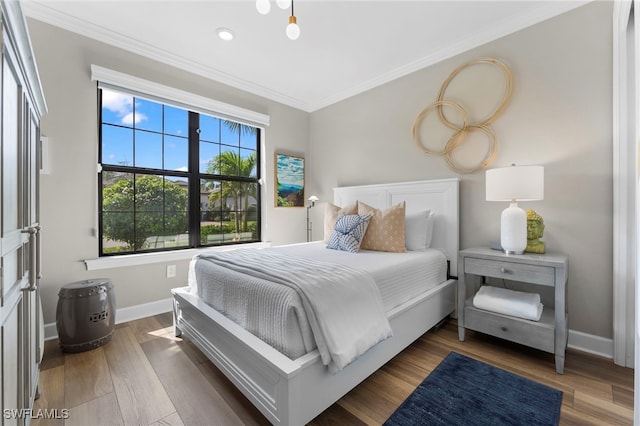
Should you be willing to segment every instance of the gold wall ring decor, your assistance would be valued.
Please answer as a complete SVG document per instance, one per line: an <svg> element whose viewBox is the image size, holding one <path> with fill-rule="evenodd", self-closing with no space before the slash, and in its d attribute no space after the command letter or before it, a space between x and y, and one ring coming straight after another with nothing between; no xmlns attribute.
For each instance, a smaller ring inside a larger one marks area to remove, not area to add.
<svg viewBox="0 0 640 426"><path fill-rule="evenodd" d="M505 92L501 101L497 108L483 121L477 124L482 125L489 125L501 114L506 107L512 95L513 85L513 79L511 70L507 65L493 58L480 58L468 62L460 66L453 71L445 81L441 87L436 101L443 101L446 90L453 79L464 70L475 65L484 64L493 65L497 67L503 72L505 80ZM438 109L441 118L446 125L456 131L457 126L449 121L444 115L441 108Z"/></svg>
<svg viewBox="0 0 640 426"><path fill-rule="evenodd" d="M468 116L465 110L457 103L450 101L437 101L428 105L419 114L414 124L413 131L413 137L415 142L419 148L429 155L445 155L455 148L460 138L464 137L464 135L468 126ZM454 133L457 137L454 140L453 137L448 140L443 150L434 150L427 148L418 135L418 130L424 118L426 117L430 110L437 108L442 108L442 106L449 106L457 110L462 117L463 122L461 127L457 127L458 132Z"/></svg>
<svg viewBox="0 0 640 426"><path fill-rule="evenodd" d="M513 77L510 68L502 62L493 58L478 58L461 65L452 72L442 85L438 94L437 100L424 108L418 116L414 124L413 131L414 142L428 155L443 155L450 168L460 173L472 173L487 167L493 160L497 152L497 140L493 130L490 126L505 109L511 99L513 88ZM465 69L480 64L488 64L496 67L503 73L505 81L505 90L502 99L496 109L489 114L487 118L478 123L470 123L467 111L458 103L445 99L445 93L452 80ZM453 151L459 146L470 131L481 131L486 135L489 141L489 147L486 154L476 166L469 168L465 168L456 164L452 158ZM436 109L441 122L447 127L455 131L447 141L443 150L434 150L426 147L420 137L418 129L426 115L431 109ZM444 113L444 106L454 108L464 119L461 125L451 122Z"/></svg>
<svg viewBox="0 0 640 426"><path fill-rule="evenodd" d="M486 168L493 160L497 152L497 141L492 128L486 125L479 124L481 125L470 125L465 129L458 130L451 136L450 140L456 137L457 141L453 144L457 147L463 142L464 138L457 136L458 133L462 133L466 134L473 131L481 131L486 135L489 141L489 148L482 160L476 167L468 168L464 168L456 164L455 163L452 158L452 150L449 150L449 152L445 153L445 160L451 169L458 171L460 173L468 174Z"/></svg>

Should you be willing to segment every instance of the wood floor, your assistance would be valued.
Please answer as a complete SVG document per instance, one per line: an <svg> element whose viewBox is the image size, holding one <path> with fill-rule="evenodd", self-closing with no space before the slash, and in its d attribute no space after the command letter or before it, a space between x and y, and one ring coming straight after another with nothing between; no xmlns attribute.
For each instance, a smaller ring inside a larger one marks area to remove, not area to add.
<svg viewBox="0 0 640 426"><path fill-rule="evenodd" d="M200 352L196 347L186 340L173 337L171 314L162 314L117 326L111 342L97 349L77 354L63 354L55 340L46 343L40 382L41 397L36 402L35 410L69 410L67 419L34 419L32 425L212 425L269 424L266 420ZM633 370L616 366L610 360L571 350L567 351L564 375L555 374L553 355L469 331L465 342L458 342L456 324L451 320L440 328L426 334L315 419L312 425L378 425L384 422L402 402L452 350L561 390L564 394L561 415L561 425L633 425Z"/></svg>

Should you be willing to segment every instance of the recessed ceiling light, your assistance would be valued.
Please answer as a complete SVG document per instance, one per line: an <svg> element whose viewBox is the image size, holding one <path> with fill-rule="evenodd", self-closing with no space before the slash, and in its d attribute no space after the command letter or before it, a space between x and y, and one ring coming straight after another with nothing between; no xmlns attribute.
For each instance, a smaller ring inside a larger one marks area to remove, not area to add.
<svg viewBox="0 0 640 426"><path fill-rule="evenodd" d="M223 28L219 28L216 30L219 38L225 41L229 41L233 40L234 36L234 35L233 31L227 28L221 27Z"/></svg>

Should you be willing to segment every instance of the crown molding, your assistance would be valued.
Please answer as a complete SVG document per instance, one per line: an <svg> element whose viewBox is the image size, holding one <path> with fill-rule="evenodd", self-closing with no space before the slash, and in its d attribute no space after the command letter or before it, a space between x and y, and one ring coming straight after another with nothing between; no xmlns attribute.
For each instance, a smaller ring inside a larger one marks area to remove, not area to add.
<svg viewBox="0 0 640 426"><path fill-rule="evenodd" d="M427 56L357 85L351 88L332 95L320 100L310 103L310 110L315 111L331 105L425 68L515 32L534 25L589 3L594 0L577 0L564 2L543 2L536 12L514 18L506 19L488 30L464 39L456 41L445 47Z"/></svg>
<svg viewBox="0 0 640 426"><path fill-rule="evenodd" d="M239 78L211 67L195 62L152 45L135 40L109 29L71 16L51 8L40 2L27 1L23 3L23 9L26 16L98 41L110 45L115 46L139 55L224 84L310 113L308 103L262 86Z"/></svg>
<svg viewBox="0 0 640 426"><path fill-rule="evenodd" d="M33 100L38 117L42 117L47 111L47 106L35 58L32 51L30 35L29 35L25 17L21 7L21 2L15 1L4 0L0 2L0 9L3 18L2 23L5 27L6 35L13 43L13 47L7 48L6 54L13 56L14 54L19 60L14 59L14 63L29 83L26 85L26 89L30 94Z"/></svg>
<svg viewBox="0 0 640 426"><path fill-rule="evenodd" d="M326 107L452 57L515 32L544 21L589 3L594 0L576 0L574 1L561 1L541 2L537 10L524 16L511 17L474 36L455 41L445 47L422 58L354 86L321 99L302 100L234 76L174 54L152 45L135 40L106 28L92 24L68 15L51 8L42 3L29 1L24 2L23 9L27 16L81 35L100 41L189 72L306 112L312 112Z"/></svg>

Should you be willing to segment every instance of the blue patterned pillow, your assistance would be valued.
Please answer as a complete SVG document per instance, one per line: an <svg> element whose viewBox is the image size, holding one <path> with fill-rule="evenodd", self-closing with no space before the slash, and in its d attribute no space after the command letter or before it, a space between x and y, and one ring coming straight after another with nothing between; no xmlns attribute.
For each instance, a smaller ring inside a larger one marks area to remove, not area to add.
<svg viewBox="0 0 640 426"><path fill-rule="evenodd" d="M328 240L327 248L355 253L358 252L369 222L371 218L371 214L361 215L341 215L337 221L333 232Z"/></svg>

